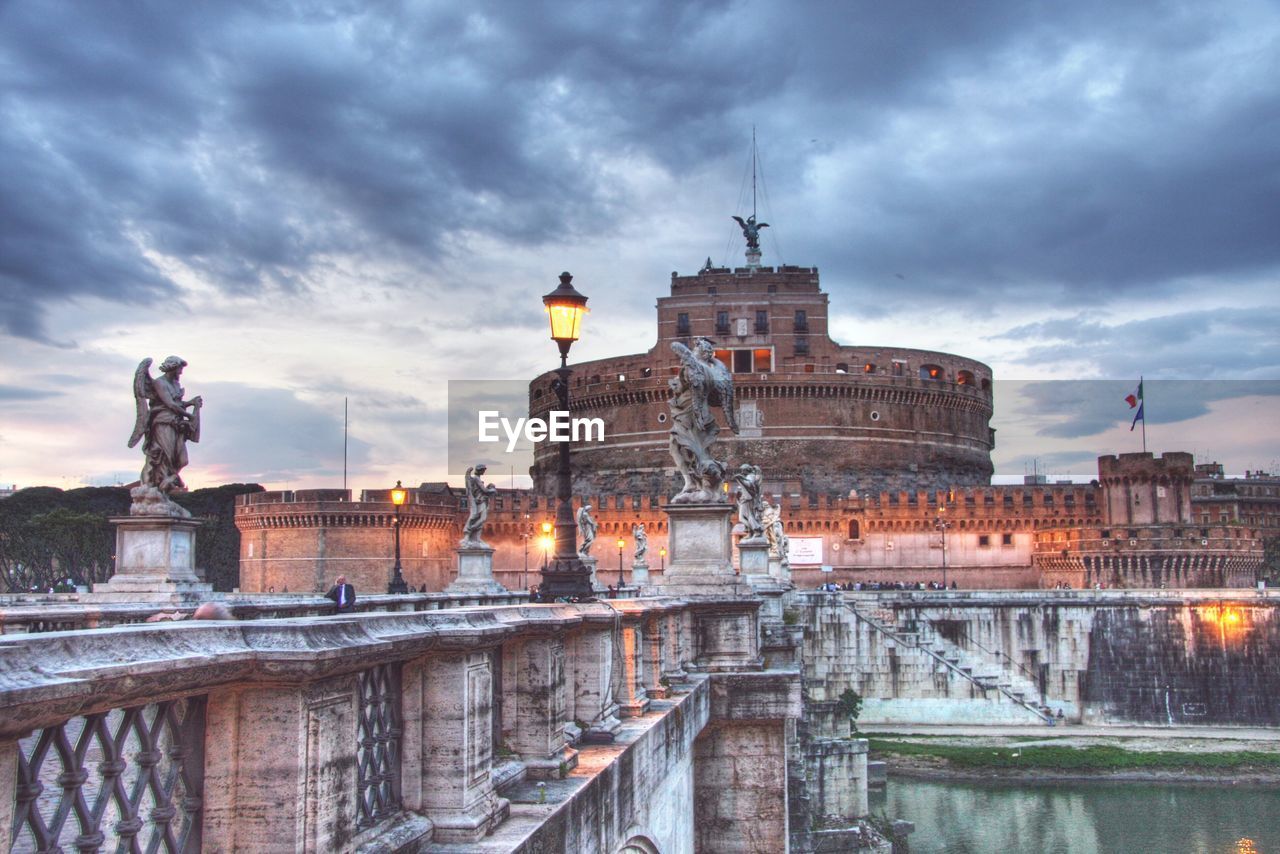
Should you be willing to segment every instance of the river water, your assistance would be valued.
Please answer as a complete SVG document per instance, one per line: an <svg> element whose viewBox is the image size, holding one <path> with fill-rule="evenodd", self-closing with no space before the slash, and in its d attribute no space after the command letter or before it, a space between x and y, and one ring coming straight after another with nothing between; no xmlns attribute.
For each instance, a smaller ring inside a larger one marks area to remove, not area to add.
<svg viewBox="0 0 1280 854"><path fill-rule="evenodd" d="M993 854L997 852L1027 852L1031 854L1251 854L1280 854L1280 789L1221 785L1181 785L1134 783L1001 784L922 781L893 778L884 791L870 793L870 811L915 822L916 830L909 838L911 854Z"/></svg>

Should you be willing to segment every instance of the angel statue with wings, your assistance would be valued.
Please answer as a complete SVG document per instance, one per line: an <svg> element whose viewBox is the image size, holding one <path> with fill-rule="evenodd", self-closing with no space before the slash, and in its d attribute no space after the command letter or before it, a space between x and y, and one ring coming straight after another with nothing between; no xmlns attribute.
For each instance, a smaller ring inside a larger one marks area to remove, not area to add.
<svg viewBox="0 0 1280 854"><path fill-rule="evenodd" d="M768 223L757 223L755 214L751 214L746 220L736 215L732 217L739 225L746 241L748 250L759 251L759 239L760 229L769 227Z"/></svg>
<svg viewBox="0 0 1280 854"><path fill-rule="evenodd" d="M673 459L684 481L683 489L672 499L673 503L719 503L725 500L721 487L727 472L726 464L712 456L711 449L720 431L711 407L721 406L728 426L735 435L739 432L734 405L734 393L732 377L727 368L715 358L715 344L710 339L700 338L692 349L677 341L671 345L681 363L680 371L669 380L671 423L669 448Z"/></svg>
<svg viewBox="0 0 1280 854"><path fill-rule="evenodd" d="M482 476L487 472L487 466L482 463L466 469L465 484L469 514L464 526L464 536L459 544L459 548L489 548L482 538L483 529L489 514L490 499L497 491L496 485L484 483Z"/></svg>
<svg viewBox="0 0 1280 854"><path fill-rule="evenodd" d="M140 477L141 485L133 491L134 503L130 511L136 515L190 515L168 499L171 494L187 490L179 472L188 464L187 442L199 442L202 397L183 400L184 390L178 382L188 362L176 356L169 356L159 365L160 377L152 378L149 372L153 360L148 357L141 362L135 372L133 387L136 405L136 423L127 447L133 448L141 440L145 461Z"/></svg>
<svg viewBox="0 0 1280 854"><path fill-rule="evenodd" d="M764 506L762 495L763 481L760 467L744 462L732 479L739 487L737 500L739 519L745 530L744 542L754 543L765 542L764 524L761 518Z"/></svg>

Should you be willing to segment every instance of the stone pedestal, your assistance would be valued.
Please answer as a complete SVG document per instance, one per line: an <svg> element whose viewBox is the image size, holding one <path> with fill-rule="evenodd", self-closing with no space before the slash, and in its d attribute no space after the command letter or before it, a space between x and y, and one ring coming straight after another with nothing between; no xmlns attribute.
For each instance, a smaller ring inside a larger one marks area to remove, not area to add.
<svg viewBox="0 0 1280 854"><path fill-rule="evenodd" d="M168 602L178 604L199 602L212 592L212 585L203 582L196 571L195 554L195 530L203 523L200 519L157 516L112 517L111 522L116 525L116 558L115 573L109 581L95 586L92 600L100 602Z"/></svg>
<svg viewBox="0 0 1280 854"><path fill-rule="evenodd" d="M591 587L593 591L603 591L605 588L598 580L596 571L597 561L596 557L584 556L579 552L579 558L583 565L588 568L590 574L589 578Z"/></svg>
<svg viewBox="0 0 1280 854"><path fill-rule="evenodd" d="M792 586L791 574L789 568L784 568L779 556L770 551L768 559L768 574L779 583L789 588Z"/></svg>
<svg viewBox="0 0 1280 854"><path fill-rule="evenodd" d="M486 547L460 547L455 550L458 556L458 574L454 581L446 587L445 593L465 595L482 593L486 594L507 592L505 588L496 581L493 574L493 548Z"/></svg>
<svg viewBox="0 0 1280 854"><path fill-rule="evenodd" d="M638 588L646 586L650 584L649 569L647 562L642 559L634 562L632 566L631 584Z"/></svg>
<svg viewBox="0 0 1280 854"><path fill-rule="evenodd" d="M735 509L726 503L670 505L663 507L669 518L669 559L660 587L661 594L688 597L743 597L751 595L751 590L744 577L735 572L732 561L731 517Z"/></svg>

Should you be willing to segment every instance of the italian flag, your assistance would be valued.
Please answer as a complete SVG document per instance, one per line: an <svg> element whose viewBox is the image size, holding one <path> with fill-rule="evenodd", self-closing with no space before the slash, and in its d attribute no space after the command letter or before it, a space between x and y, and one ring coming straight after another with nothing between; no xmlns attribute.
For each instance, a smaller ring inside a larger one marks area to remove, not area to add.
<svg viewBox="0 0 1280 854"><path fill-rule="evenodd" d="M1143 420L1145 425L1143 395L1143 382L1141 378L1138 386L1135 392L1125 397L1125 400L1131 409L1136 409L1130 428L1131 433L1139 420Z"/></svg>

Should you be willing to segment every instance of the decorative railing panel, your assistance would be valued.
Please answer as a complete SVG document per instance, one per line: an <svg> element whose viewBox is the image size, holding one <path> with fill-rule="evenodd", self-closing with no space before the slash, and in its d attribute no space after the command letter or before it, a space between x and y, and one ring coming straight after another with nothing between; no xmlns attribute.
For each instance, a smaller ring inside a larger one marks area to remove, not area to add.
<svg viewBox="0 0 1280 854"><path fill-rule="evenodd" d="M359 673L358 770L358 829L365 829L401 811L401 749L402 727L401 694L401 668L397 662L370 668Z"/></svg>
<svg viewBox="0 0 1280 854"><path fill-rule="evenodd" d="M205 698L200 696L84 715L37 731L19 742L12 851L81 851L174 852L199 851L201 837L205 712Z"/></svg>

